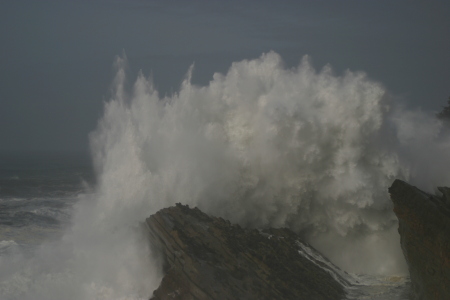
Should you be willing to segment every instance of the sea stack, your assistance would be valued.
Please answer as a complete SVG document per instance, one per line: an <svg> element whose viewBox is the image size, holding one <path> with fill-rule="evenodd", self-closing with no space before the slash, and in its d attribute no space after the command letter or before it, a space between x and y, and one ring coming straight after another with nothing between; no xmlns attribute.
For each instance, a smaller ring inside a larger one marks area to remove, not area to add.
<svg viewBox="0 0 450 300"><path fill-rule="evenodd" d="M394 211L399 221L399 231L401 239L401 246L408 265L412 284L412 298L416 300L437 300L450 299L450 197L449 189L442 187L438 189L444 194L440 196L428 194L400 180L395 180L389 190L394 206Z"/></svg>
<svg viewBox="0 0 450 300"><path fill-rule="evenodd" d="M345 280L327 269L328 261L307 244L302 242L296 234L287 229L268 229L264 230L244 229L221 218L211 217L197 209L177 204L176 206L163 209L146 220L153 246L157 245L165 259L165 274L160 285L151 298L155 300L178 299L188 300L193 299L203 300L210 299L286 299L333 300L345 298Z"/></svg>

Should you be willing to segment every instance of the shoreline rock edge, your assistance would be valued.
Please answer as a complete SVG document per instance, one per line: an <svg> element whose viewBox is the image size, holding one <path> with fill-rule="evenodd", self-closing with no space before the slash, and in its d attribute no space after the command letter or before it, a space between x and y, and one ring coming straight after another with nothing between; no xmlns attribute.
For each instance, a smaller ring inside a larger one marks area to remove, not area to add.
<svg viewBox="0 0 450 300"><path fill-rule="evenodd" d="M165 274L159 287L155 290L151 299L155 300L178 299L188 300L219 299L302 299L314 300L331 299L345 299L345 278L326 269L329 263L327 259L314 261L312 257L322 257L317 251L299 239L298 235L287 229L244 229L221 218L210 217L196 208L192 209L187 206L178 205L163 209L146 219L152 244L158 248L165 258ZM301 249L307 249L315 255L309 256L301 254Z"/></svg>
<svg viewBox="0 0 450 300"><path fill-rule="evenodd" d="M388 190L394 205L394 211L399 221L399 230L401 247L409 268L411 283L411 297L415 300L437 300L450 299L450 209L449 188L439 187L440 192L444 191L442 196L428 194L405 182L397 179Z"/></svg>

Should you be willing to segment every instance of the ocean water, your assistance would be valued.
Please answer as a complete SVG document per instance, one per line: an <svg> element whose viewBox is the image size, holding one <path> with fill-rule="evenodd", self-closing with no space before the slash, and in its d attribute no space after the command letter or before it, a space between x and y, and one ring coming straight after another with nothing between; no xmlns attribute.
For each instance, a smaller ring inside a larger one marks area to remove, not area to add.
<svg viewBox="0 0 450 300"><path fill-rule="evenodd" d="M89 134L92 158L17 156L1 159L0 171L0 299L60 300L148 299L162 278L162 261L152 252L144 233L137 230L140 222L160 209L181 202L247 227L287 227L298 233L348 275L350 299L405 299L408 288L407 267L401 251L396 219L387 190L395 178L404 179L431 193L436 186L449 185L450 139L442 123L429 112L407 109L380 84L361 71L335 74L330 66L315 70L306 56L296 68L286 68L279 54L269 52L256 59L234 62L226 74L215 73L207 86L196 86L191 83L193 68L189 70L177 93L161 97L150 79L139 73L132 88L127 88L126 57L117 57L113 91L95 130Z"/></svg>
<svg viewBox="0 0 450 300"><path fill-rule="evenodd" d="M91 192L94 181L94 173L90 159L87 154L54 154L30 153L28 154L12 154L0 156L0 255L4 256L11 251L24 250L32 250L45 241L59 238L70 223L73 206L80 198Z"/></svg>

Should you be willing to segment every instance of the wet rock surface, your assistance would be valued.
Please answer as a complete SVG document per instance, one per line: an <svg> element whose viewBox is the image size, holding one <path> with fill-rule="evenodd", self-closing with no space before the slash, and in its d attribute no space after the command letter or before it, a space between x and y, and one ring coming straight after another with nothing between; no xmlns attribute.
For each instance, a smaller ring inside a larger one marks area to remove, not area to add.
<svg viewBox="0 0 450 300"><path fill-rule="evenodd" d="M287 229L248 230L222 219L208 216L196 208L192 209L177 203L177 206L163 209L146 220L150 233L152 244L157 246L162 252L165 259L165 275L158 289L154 291L153 300L179 299L187 300L194 299L303 299L307 300L332 299L345 299L345 292L342 284L345 280L326 270L327 261L313 261L300 254L302 249L311 249L314 255L321 255L308 245L300 241L298 235Z"/></svg>
<svg viewBox="0 0 450 300"><path fill-rule="evenodd" d="M450 299L450 197L449 188L438 188L444 195L438 196L428 194L411 185L397 179L389 189L394 206L394 210L399 220L399 231L401 238L401 246L409 268L412 286L412 299L437 300Z"/></svg>

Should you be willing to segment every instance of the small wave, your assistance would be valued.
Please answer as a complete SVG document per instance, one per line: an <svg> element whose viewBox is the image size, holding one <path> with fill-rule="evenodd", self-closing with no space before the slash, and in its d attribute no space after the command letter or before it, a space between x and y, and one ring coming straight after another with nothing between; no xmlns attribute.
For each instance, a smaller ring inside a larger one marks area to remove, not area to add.
<svg viewBox="0 0 450 300"><path fill-rule="evenodd" d="M17 201L18 202L26 200L25 198L13 197L9 198L8 199L8 200L13 201Z"/></svg>
<svg viewBox="0 0 450 300"><path fill-rule="evenodd" d="M4 249L4 248L16 245L18 244L15 241L11 240L3 240L1 241L0 242L0 249Z"/></svg>
<svg viewBox="0 0 450 300"><path fill-rule="evenodd" d="M11 226L5 225L0 224L0 243L3 243L3 246L0 245L0 252L2 252L1 248L2 249L13 249L20 248L20 250L33 249L39 245L46 240L54 240L60 237L64 229L54 226L41 226L34 224L19 227L15 226ZM15 245L10 242L17 243Z"/></svg>
<svg viewBox="0 0 450 300"><path fill-rule="evenodd" d="M26 198L14 197L7 197L3 198L0 198L0 203L3 202L19 202L27 200Z"/></svg>
<svg viewBox="0 0 450 300"><path fill-rule="evenodd" d="M68 210L64 210L46 207L40 207L42 208L38 208L31 211L30 212L38 216L46 217L54 219L61 222L65 222L69 220L70 216L70 214Z"/></svg>
<svg viewBox="0 0 450 300"><path fill-rule="evenodd" d="M60 224L60 221L51 216L41 215L35 213L31 211L19 211L21 212L16 212L13 217L14 222L14 226L26 226L35 224L39 225L50 226L56 226Z"/></svg>
<svg viewBox="0 0 450 300"><path fill-rule="evenodd" d="M1 255L8 252L12 249L18 247L18 245L15 241L11 240L1 240L0 243L0 255Z"/></svg>

